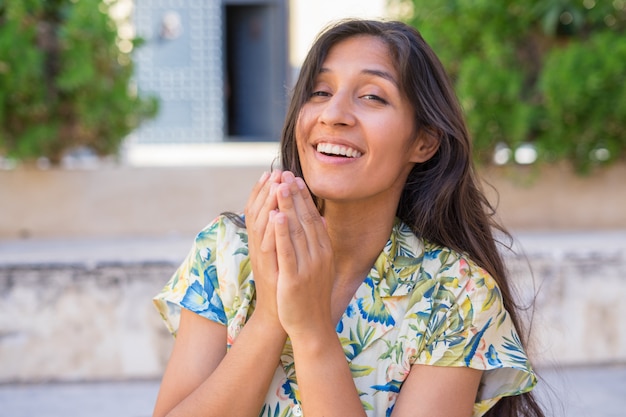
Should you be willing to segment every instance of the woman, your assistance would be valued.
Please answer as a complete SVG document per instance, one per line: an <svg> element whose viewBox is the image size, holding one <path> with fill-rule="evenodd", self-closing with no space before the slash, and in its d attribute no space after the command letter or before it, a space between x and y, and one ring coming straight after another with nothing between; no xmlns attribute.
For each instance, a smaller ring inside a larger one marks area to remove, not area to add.
<svg viewBox="0 0 626 417"><path fill-rule="evenodd" d="M199 234L189 257L154 301L177 339L161 385L153 416L442 416L543 416L530 393L537 381L523 350L514 306L492 232L495 225L486 213L491 208L478 188L472 169L469 138L457 100L441 64L417 31L399 22L348 20L326 29L315 42L304 63L289 108L281 144L282 169L263 175L252 191L245 209L245 223L233 214L221 216ZM181 309L179 328L176 314Z"/></svg>

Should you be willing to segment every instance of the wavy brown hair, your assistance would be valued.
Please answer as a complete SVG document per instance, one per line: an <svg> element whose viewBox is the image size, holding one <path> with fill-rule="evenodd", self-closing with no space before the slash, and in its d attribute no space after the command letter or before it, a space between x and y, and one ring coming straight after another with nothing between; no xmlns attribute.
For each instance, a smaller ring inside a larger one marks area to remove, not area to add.
<svg viewBox="0 0 626 417"><path fill-rule="evenodd" d="M408 176L397 210L397 216L419 236L466 254L491 274L500 286L504 305L523 340L524 333L503 262L494 233L498 232L510 236L493 218L495 211L480 189L473 167L471 142L462 111L449 78L438 58L416 29L401 22L349 19L329 26L316 40L305 60L294 88L281 138L281 164L283 169L290 170L297 176L303 176L296 145L295 132L300 110L311 95L315 80L330 49L339 42L354 36L368 35L377 37L387 45L398 72L401 89L413 106L415 126L418 132L424 130L440 139L439 147L435 155L425 163L416 164ZM502 399L485 415L503 417L544 417L543 412L534 398L531 392Z"/></svg>

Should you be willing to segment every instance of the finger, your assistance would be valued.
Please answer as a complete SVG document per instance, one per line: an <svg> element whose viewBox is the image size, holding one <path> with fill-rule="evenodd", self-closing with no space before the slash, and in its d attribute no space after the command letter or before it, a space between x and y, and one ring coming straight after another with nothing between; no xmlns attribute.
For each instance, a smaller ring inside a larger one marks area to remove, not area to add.
<svg viewBox="0 0 626 417"><path fill-rule="evenodd" d="M296 260L303 261L305 256L308 256L308 241L305 230L298 217L298 214L294 205L293 194L294 182L283 182L278 187L277 192L278 208L281 214L284 215L290 235L291 243L295 252Z"/></svg>
<svg viewBox="0 0 626 417"><path fill-rule="evenodd" d="M257 214L260 210L268 196L272 186L272 184L276 184L280 182L281 175L281 171L275 170L271 174L264 172L253 188L246 204L246 210L250 212L251 216Z"/></svg>
<svg viewBox="0 0 626 417"><path fill-rule="evenodd" d="M264 171L261 176L255 184L251 191L245 206L245 213L247 216L249 211L254 205L254 203L257 199L259 194L269 178L270 174L266 171Z"/></svg>
<svg viewBox="0 0 626 417"><path fill-rule="evenodd" d="M292 234L290 230L288 216L282 212L276 212L273 218L273 222L274 228L278 270L280 271L280 276L292 277L296 275L298 267L298 262L295 248L293 247Z"/></svg>
<svg viewBox="0 0 626 417"><path fill-rule="evenodd" d="M278 270L278 266L276 252L276 245L274 221L274 217L277 212L273 210L269 212L268 221L268 225L266 228L260 244L261 257L263 255L264 263L269 269L272 275L277 274Z"/></svg>
<svg viewBox="0 0 626 417"><path fill-rule="evenodd" d="M266 227L261 243L260 247L262 252L267 253L275 253L276 249L275 233L274 220L277 211L273 210L269 212L268 221L268 227Z"/></svg>
<svg viewBox="0 0 626 417"><path fill-rule="evenodd" d="M277 203L274 191L280 179L281 171L275 171L270 175L266 174L262 175L260 179L255 186L252 191L245 209L246 225L249 231L252 232L252 239L255 240L255 235L264 233L270 211L277 208Z"/></svg>
<svg viewBox="0 0 626 417"><path fill-rule="evenodd" d="M295 186L292 186L293 202L300 224L301 223L307 238L308 249L311 254L316 253L319 248L325 246L327 239L327 232L320 214L303 179L298 177L294 179ZM283 181L285 178L286 173L283 173Z"/></svg>
<svg viewBox="0 0 626 417"><path fill-rule="evenodd" d="M325 232L325 221L321 215L303 179L299 177L295 178L296 185L299 191L298 197L294 199L294 204L302 208L300 210L308 216L308 223L316 227L317 231L321 230L319 229L320 224Z"/></svg>

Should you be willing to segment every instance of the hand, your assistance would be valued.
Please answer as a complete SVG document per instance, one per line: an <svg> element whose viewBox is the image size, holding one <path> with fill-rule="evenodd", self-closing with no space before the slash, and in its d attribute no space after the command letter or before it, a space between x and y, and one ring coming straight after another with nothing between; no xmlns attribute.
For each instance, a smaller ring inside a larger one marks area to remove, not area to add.
<svg viewBox="0 0 626 417"><path fill-rule="evenodd" d="M274 227L268 227L270 216L274 215L278 207L276 196L276 190L281 180L281 171L275 170L271 175L264 173L252 190L244 210L248 239L249 255L255 282L256 298L255 316L262 316L278 324L278 318L276 298L276 287L278 275L278 267L275 242Z"/></svg>
<svg viewBox="0 0 626 417"><path fill-rule="evenodd" d="M277 298L279 319L283 327L292 338L297 334L316 335L320 329L334 329L331 313L331 296L335 272L331 242L323 220L319 213L303 180L295 177L291 172L283 172L281 184L277 188L276 196L279 210L272 218L275 230L276 252L278 268L278 277Z"/></svg>

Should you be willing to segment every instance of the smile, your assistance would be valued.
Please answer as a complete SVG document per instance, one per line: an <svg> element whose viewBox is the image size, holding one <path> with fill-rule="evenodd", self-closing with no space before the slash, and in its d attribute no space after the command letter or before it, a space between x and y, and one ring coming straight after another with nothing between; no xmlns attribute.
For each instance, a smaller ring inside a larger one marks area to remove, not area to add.
<svg viewBox="0 0 626 417"><path fill-rule="evenodd" d="M355 149L346 146L334 144L326 143L319 143L316 148L317 152L332 156L338 156L350 158L356 158L361 157L362 153Z"/></svg>

